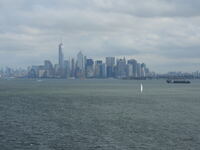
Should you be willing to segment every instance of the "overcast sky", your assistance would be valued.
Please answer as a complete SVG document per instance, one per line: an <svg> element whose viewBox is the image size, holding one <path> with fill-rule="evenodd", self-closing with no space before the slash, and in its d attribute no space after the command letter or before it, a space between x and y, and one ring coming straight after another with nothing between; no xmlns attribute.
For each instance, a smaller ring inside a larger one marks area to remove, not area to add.
<svg viewBox="0 0 200 150"><path fill-rule="evenodd" d="M157 72L180 71L193 71L200 70L200 0L30 0L0 0L0 66L23 67L40 64L46 59L52 60L53 63L57 63L58 45L62 38L64 49L65 58L74 57L80 49L87 57L97 58L102 58L106 56L126 56L137 59L140 62L145 62L150 69Z"/></svg>

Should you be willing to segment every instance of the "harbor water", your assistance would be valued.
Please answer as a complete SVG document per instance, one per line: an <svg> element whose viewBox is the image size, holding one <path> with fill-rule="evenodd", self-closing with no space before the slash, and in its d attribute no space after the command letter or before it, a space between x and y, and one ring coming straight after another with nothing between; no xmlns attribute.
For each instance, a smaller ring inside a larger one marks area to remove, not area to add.
<svg viewBox="0 0 200 150"><path fill-rule="evenodd" d="M36 80L19 80L13 79L11 80L0 80L0 149L5 150L100 150L173 150L195 150L200 149L200 81L195 80L190 84L168 84L163 80L130 81L122 80L42 80L39 82ZM143 86L143 91L141 94L141 83Z"/></svg>

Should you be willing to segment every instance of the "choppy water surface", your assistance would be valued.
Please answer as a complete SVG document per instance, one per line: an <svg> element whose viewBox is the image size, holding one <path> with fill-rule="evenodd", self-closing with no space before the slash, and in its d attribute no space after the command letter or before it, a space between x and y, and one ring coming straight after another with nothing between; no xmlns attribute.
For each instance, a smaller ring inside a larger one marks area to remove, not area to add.
<svg viewBox="0 0 200 150"><path fill-rule="evenodd" d="M194 81L189 85L184 85L166 84L164 80L156 81L143 81L144 93L140 94L140 85L141 81L100 80L73 80L69 81L63 80L46 80L39 82L32 80L9 80L11 81L0 80L0 149L5 150L86 150L134 150L132 149L144 150L148 149L155 150L196 150L200 149L200 81Z"/></svg>

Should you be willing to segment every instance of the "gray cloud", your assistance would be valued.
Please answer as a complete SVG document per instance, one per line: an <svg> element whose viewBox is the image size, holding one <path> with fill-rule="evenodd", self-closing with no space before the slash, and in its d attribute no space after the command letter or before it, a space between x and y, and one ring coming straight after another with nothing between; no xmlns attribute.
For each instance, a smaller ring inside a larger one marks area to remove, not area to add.
<svg viewBox="0 0 200 150"><path fill-rule="evenodd" d="M74 56L80 49L86 54L92 57L115 56L126 56L134 58L147 63L149 67L158 72L169 71L172 63L174 68L181 69L184 71L191 71L199 68L197 60L200 56L199 50L200 46L200 1L195 0L191 1L187 0L116 0L56 0L37 0L33 1L21 0L2 0L0 3L0 58L1 66L9 65L12 66L24 66L41 63L45 59L51 59L55 64L57 61L57 46L61 38L63 38L65 57ZM178 59L184 66L178 65ZM12 60L6 59L12 56Z"/></svg>
<svg viewBox="0 0 200 150"><path fill-rule="evenodd" d="M199 10L200 2L197 0L190 1L188 0L144 0L140 1L136 0L118 0L117 2L113 0L114 1L108 1L106 5L106 3L102 3L102 0L96 1L100 6L100 8L101 8L108 11L113 11L121 13L125 13L136 16L145 17L184 17L199 16L200 12Z"/></svg>

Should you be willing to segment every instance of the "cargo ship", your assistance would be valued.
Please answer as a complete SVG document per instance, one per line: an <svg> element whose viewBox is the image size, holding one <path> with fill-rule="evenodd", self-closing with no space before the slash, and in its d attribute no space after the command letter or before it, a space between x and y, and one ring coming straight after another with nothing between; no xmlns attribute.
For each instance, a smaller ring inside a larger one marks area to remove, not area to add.
<svg viewBox="0 0 200 150"><path fill-rule="evenodd" d="M179 79L171 80L173 79L169 79L165 81L168 83L181 84L189 84L192 83L188 80Z"/></svg>

